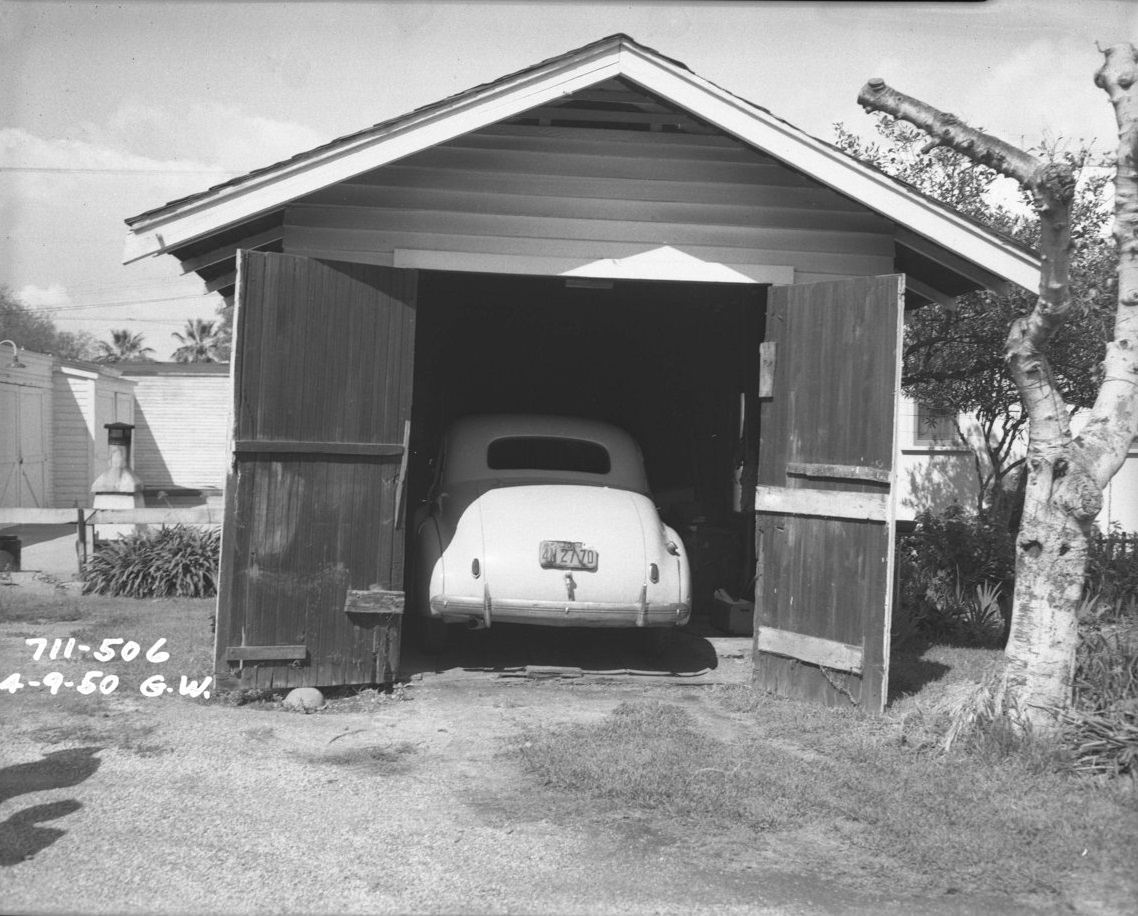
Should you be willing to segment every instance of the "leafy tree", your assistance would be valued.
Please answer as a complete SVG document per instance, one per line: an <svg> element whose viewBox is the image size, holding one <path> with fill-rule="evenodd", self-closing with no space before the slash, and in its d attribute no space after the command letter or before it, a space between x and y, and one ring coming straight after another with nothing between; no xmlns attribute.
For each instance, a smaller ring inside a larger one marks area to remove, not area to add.
<svg viewBox="0 0 1138 916"><path fill-rule="evenodd" d="M174 361L181 363L209 363L221 361L220 348L222 342L217 322L200 319L188 319L182 333L176 332L171 335L181 344L173 354Z"/></svg>
<svg viewBox="0 0 1138 916"><path fill-rule="evenodd" d="M0 286L0 339L10 339L23 349L70 359L91 359L95 353L95 342L93 337L84 333L72 333L59 330L50 318L26 306L8 289Z"/></svg>
<svg viewBox="0 0 1138 916"><path fill-rule="evenodd" d="M1005 343L1011 323L1034 309L1035 296L1017 288L1004 296L985 291L961 296L950 305L934 303L909 313L905 326L903 384L906 394L937 411L974 416L981 434L969 441L975 447L980 509L1004 520L1014 511L1014 485L1024 462L1022 438L1028 419L1021 407L1019 393L1006 367ZM1101 378L1101 362L1113 323L1114 263L1108 229L1110 213L1106 202L1108 177L1086 148L1065 152L1052 148L1042 151L1047 159L1064 161L1079 178L1072 209L1071 293L1078 320L1070 322L1063 336L1053 341L1049 354L1057 386L1073 410L1090 408ZM834 126L839 148L1020 243L1035 246L1039 239L1039 222L1034 210L1001 203L996 193L1000 176L994 169L972 163L942 145L928 151L928 135L904 122L879 114L875 125L879 140L867 143L840 124Z"/></svg>
<svg viewBox="0 0 1138 916"><path fill-rule="evenodd" d="M141 333L133 334L127 329L111 330L112 338L110 342L102 341L98 342L98 353L95 358L96 362L111 364L129 360L142 361L151 361L154 349L144 346L144 338Z"/></svg>
<svg viewBox="0 0 1138 916"><path fill-rule="evenodd" d="M1086 301L1072 290L1080 269L1071 260L1081 241L1076 200L1077 174L1070 161L1042 159L962 123L959 119L894 90L878 79L869 80L857 98L862 107L908 121L932 138L924 149L949 148L976 164L1014 179L1028 192L1039 216L1040 285L1033 307L1011 323L1003 350L1028 423L1027 471L1023 516L1016 539L1016 566L1013 616L1002 683L994 700L1013 720L1048 732L1058 728L1071 704L1078 638L1077 609L1083 593L1087 569L1089 533L1102 504L1103 489L1123 465L1138 433L1138 142L1138 52L1130 43L1104 49L1104 62L1093 78L1114 106L1118 129L1114 191L1114 237L1117 244L1109 259L1117 264L1113 322L1087 423L1076 436L1070 428L1070 400L1052 360L1064 335L1086 317Z"/></svg>

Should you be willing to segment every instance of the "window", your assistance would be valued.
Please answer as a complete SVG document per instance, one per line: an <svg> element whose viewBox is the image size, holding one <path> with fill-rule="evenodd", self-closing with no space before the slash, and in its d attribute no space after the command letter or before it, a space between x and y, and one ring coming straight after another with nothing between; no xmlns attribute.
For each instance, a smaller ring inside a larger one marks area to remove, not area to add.
<svg viewBox="0 0 1138 916"><path fill-rule="evenodd" d="M959 436L956 428L955 415L951 410L932 407L918 402L916 406L915 425L913 440L916 446L945 446L959 444Z"/></svg>
<svg viewBox="0 0 1138 916"><path fill-rule="evenodd" d="M488 466L495 470L547 470L607 474L611 467L610 456L604 447L594 442L576 439L548 437L510 437L495 440L489 444L487 458Z"/></svg>

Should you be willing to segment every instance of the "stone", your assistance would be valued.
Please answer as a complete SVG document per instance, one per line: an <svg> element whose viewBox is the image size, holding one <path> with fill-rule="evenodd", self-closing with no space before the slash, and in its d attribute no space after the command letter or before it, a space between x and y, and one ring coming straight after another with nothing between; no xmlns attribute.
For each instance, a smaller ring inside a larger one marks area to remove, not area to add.
<svg viewBox="0 0 1138 916"><path fill-rule="evenodd" d="M307 712L318 709L324 705L325 701L324 695L319 689L311 687L299 687L290 691L283 700L283 705L290 709L301 709Z"/></svg>

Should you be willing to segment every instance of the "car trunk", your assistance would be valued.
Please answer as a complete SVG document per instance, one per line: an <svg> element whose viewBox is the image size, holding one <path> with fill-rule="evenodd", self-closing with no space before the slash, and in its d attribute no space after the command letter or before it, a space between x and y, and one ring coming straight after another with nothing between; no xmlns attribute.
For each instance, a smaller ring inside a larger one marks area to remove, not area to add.
<svg viewBox="0 0 1138 916"><path fill-rule="evenodd" d="M648 563L657 558L648 556L647 540L659 540L655 532L645 531L645 517L639 502L647 502L646 498L628 491L588 486L537 486L506 487L489 491L478 502L481 511L483 539L488 551L483 559L485 583L495 601L517 599L544 601L613 602L637 604L647 580Z"/></svg>

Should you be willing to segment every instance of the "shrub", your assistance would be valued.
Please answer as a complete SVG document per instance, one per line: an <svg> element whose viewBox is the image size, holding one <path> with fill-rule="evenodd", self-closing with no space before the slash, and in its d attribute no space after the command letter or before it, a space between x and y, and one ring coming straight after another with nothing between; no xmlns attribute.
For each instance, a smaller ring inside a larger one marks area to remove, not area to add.
<svg viewBox="0 0 1138 916"><path fill-rule="evenodd" d="M211 597L215 595L218 576L220 533L217 529L203 529L179 525L103 543L89 558L83 569L83 593L141 598L166 597Z"/></svg>
<svg viewBox="0 0 1138 916"><path fill-rule="evenodd" d="M1138 534L1126 534L1115 529L1108 534L1095 534L1090 538L1085 589L1086 593L1112 605L1138 602Z"/></svg>
<svg viewBox="0 0 1138 916"><path fill-rule="evenodd" d="M1080 629L1080 641L1077 658L1073 709L1067 716L1067 742L1076 760L1076 768L1083 772L1099 775L1138 775L1138 619L1100 626L1088 621Z"/></svg>
<svg viewBox="0 0 1138 916"><path fill-rule="evenodd" d="M996 645L1004 634L1006 612L1014 584L1014 536L1003 526L984 517L967 514L956 505L938 515L926 510L917 517L915 530L899 539L898 556L903 627L910 634L935 639L948 639L974 645Z"/></svg>

